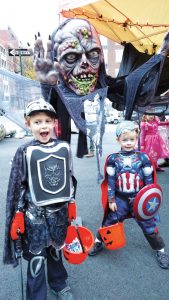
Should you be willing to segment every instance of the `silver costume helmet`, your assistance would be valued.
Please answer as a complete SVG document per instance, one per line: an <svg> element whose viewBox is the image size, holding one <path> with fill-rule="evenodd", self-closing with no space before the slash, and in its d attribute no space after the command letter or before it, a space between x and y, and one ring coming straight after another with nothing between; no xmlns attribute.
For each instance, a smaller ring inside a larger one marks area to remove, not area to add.
<svg viewBox="0 0 169 300"><path fill-rule="evenodd" d="M40 99L32 101L29 103L28 104L26 107L24 115L26 117L30 116L32 113L37 112L45 112L49 113L55 117L56 117L56 112L52 105L44 100L45 99L41 98Z"/></svg>

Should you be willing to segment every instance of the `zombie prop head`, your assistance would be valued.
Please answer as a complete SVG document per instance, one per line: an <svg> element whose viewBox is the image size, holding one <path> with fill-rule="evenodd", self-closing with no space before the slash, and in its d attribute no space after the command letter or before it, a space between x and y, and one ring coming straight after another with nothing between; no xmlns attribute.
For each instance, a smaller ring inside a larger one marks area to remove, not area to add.
<svg viewBox="0 0 169 300"><path fill-rule="evenodd" d="M98 80L100 67L103 62L103 53L98 34L95 29L88 21L80 19L68 19L56 30L54 31L52 36L53 50L53 59L58 62L61 80L73 91L78 95L85 95L89 93L94 91Z"/></svg>

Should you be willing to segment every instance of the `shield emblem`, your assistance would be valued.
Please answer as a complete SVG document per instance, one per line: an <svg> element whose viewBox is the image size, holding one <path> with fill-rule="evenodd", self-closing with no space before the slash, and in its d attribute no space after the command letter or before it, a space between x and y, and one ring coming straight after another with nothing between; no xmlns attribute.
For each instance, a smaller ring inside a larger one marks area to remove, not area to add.
<svg viewBox="0 0 169 300"><path fill-rule="evenodd" d="M60 157L52 154L44 158L39 160L37 160L38 176L41 189L48 193L55 194L59 192L65 187L66 181L65 174L66 176L66 161L64 157Z"/></svg>
<svg viewBox="0 0 169 300"><path fill-rule="evenodd" d="M161 187L157 184L149 184L141 189L136 196L134 200L133 207L134 214L137 219L140 220L147 220L153 217L157 212L161 204L162 200L162 191Z"/></svg>
<svg viewBox="0 0 169 300"><path fill-rule="evenodd" d="M29 185L30 192L33 203L38 206L42 206L68 201L70 200L71 196L72 183L70 175L70 163L69 159L70 155L69 153L70 149L68 144L64 142L61 142L52 147L42 147L38 145L34 146L29 146L27 149L26 158L27 158Z"/></svg>

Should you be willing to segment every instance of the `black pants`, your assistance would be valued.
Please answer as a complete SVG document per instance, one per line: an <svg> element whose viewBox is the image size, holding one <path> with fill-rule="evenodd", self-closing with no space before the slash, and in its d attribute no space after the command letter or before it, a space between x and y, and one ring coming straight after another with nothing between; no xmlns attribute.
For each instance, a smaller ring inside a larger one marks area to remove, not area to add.
<svg viewBox="0 0 169 300"><path fill-rule="evenodd" d="M61 255L61 251L58 252L58 257L54 255L54 250L51 246L41 254L37 256L32 256L28 263L27 276L26 300L46 300L47 298L47 287L45 269L45 262L46 260L47 268L47 280L50 287L52 289L58 292L65 288L67 284L66 285L66 280L68 276L63 264ZM41 266L37 276L34 276L34 271L32 271L32 268L37 271L40 264ZM39 265L38 263L38 257L41 257L41 264L39 259ZM35 265L33 265L33 260L35 261ZM53 255L52 253L53 250ZM37 263L36 261L37 258Z"/></svg>

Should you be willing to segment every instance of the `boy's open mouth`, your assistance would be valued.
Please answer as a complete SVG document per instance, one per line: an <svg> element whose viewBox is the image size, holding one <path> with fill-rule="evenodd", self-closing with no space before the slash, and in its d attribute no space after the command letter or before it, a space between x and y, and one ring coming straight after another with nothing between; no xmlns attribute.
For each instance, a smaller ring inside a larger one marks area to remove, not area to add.
<svg viewBox="0 0 169 300"><path fill-rule="evenodd" d="M39 134L43 137L47 137L49 133L47 132L42 132Z"/></svg>

